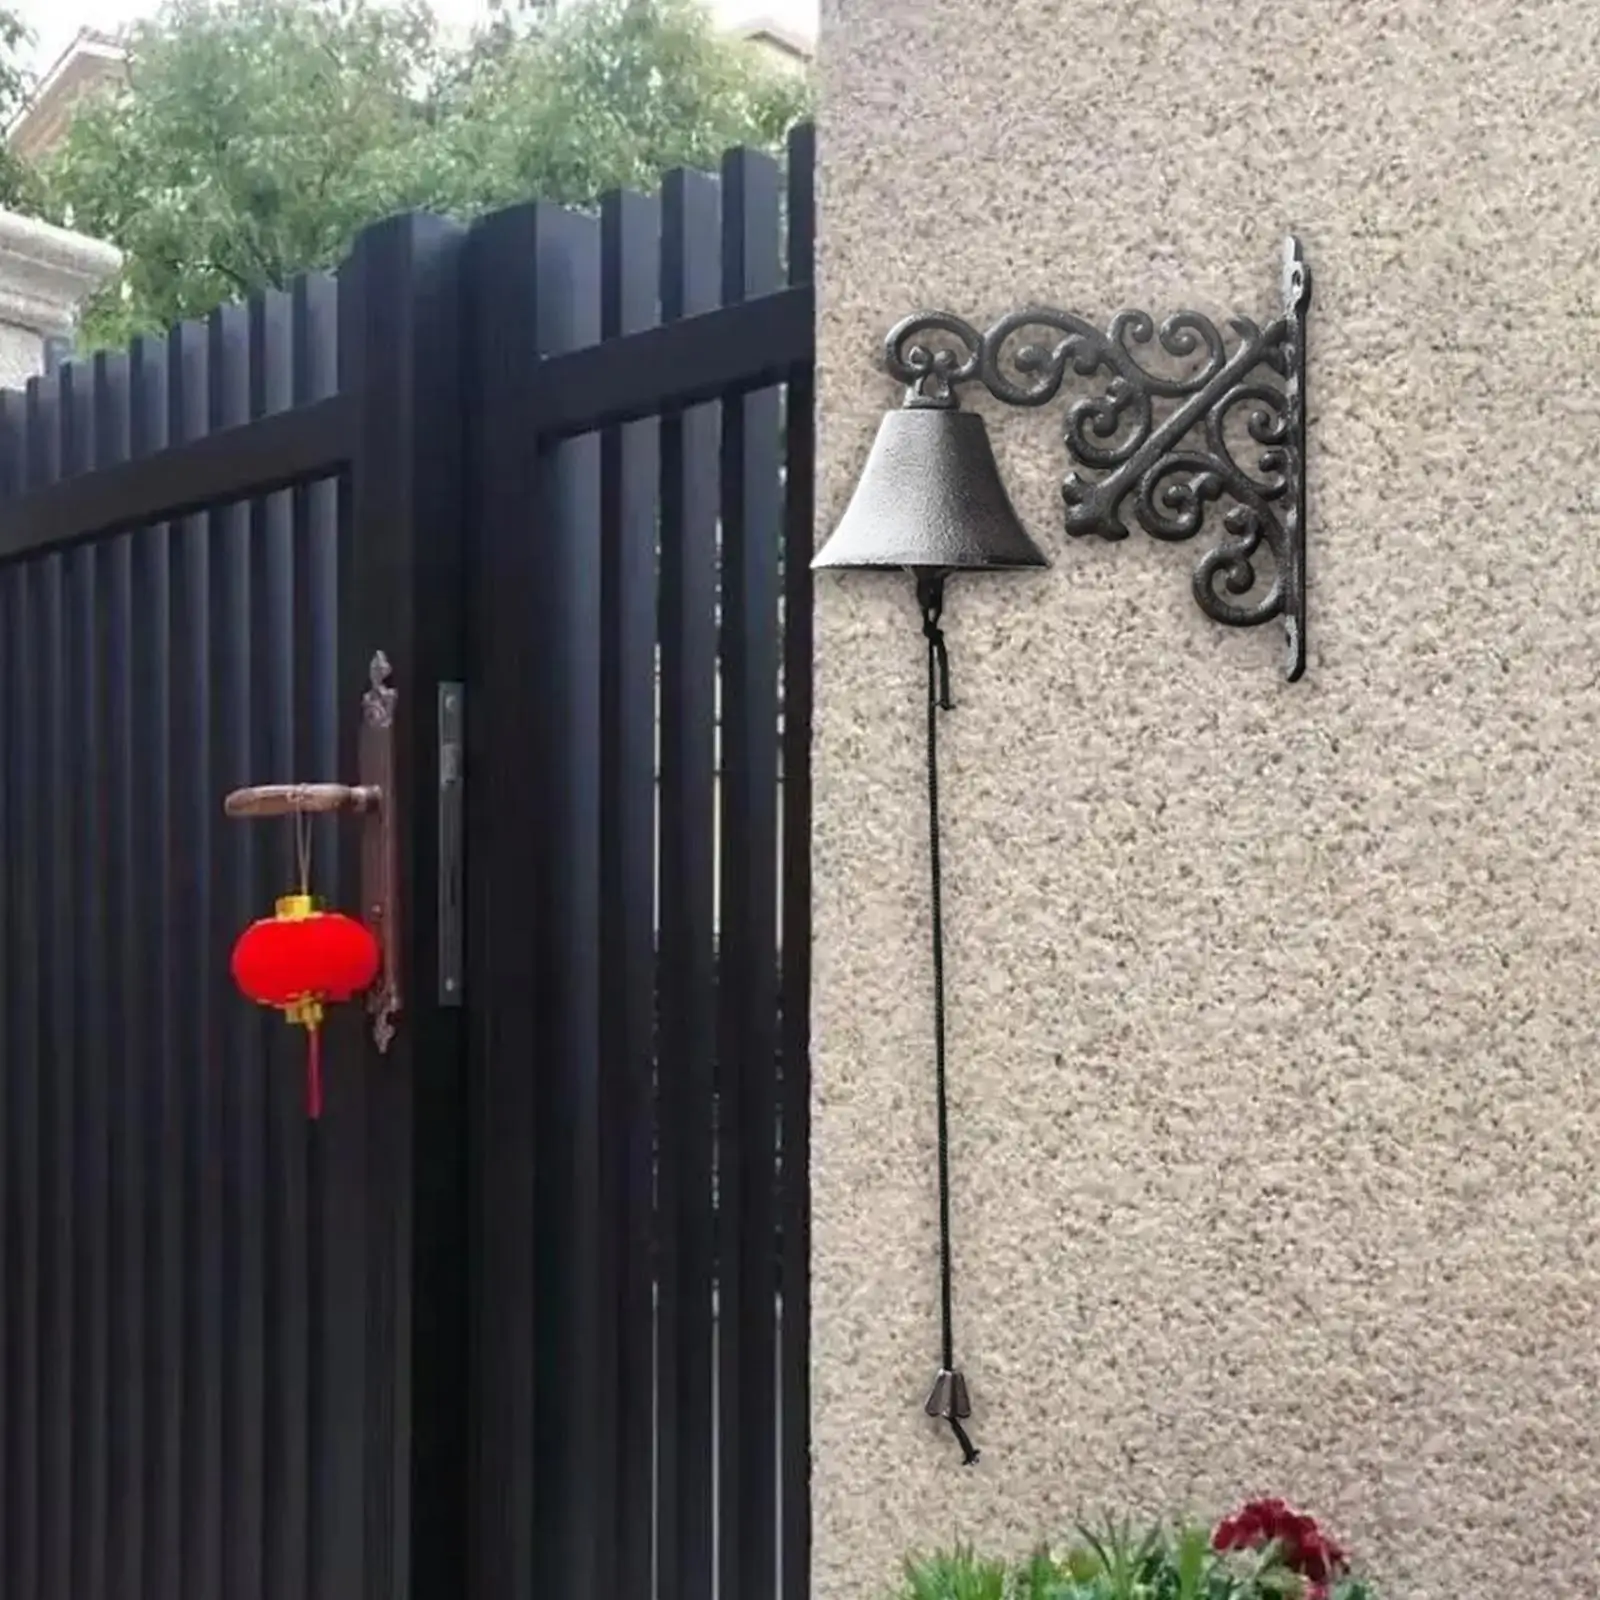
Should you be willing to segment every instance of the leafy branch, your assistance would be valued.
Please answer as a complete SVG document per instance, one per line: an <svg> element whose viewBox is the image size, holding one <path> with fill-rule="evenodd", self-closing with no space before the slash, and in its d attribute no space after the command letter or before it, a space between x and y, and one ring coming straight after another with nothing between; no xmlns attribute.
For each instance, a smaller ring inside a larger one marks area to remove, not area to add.
<svg viewBox="0 0 1600 1600"><path fill-rule="evenodd" d="M420 0L169 0L155 16L128 31L129 72L77 112L63 145L38 172L31 210L118 244L126 268L83 318L82 342L92 349L208 312L224 299L289 282L296 273L334 266L362 227L400 210L431 210L463 218L533 198L586 207L612 187L653 187L674 166L712 167L732 144L774 147L809 108L808 82L746 44L720 36L695 0L588 0L523 31L497 26L466 42L446 36Z"/></svg>

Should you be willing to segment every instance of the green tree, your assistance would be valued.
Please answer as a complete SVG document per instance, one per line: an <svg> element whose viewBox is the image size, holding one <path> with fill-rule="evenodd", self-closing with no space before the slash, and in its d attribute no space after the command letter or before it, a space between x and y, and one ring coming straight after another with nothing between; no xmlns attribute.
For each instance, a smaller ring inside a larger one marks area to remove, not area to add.
<svg viewBox="0 0 1600 1600"><path fill-rule="evenodd" d="M30 31L17 12L0 5L0 124L8 123L23 104L29 84L22 63L22 49L31 39ZM15 208L27 206L32 198L30 176L21 162L4 142L0 140L0 206Z"/></svg>
<svg viewBox="0 0 1600 1600"><path fill-rule="evenodd" d="M583 0L526 35L495 29L464 45L447 44L427 9L356 0L171 0L155 18L130 32L128 81L77 114L63 147L38 176L45 214L118 243L127 256L123 275L88 308L82 328L86 345L111 344L339 259L361 226L412 207L463 216L533 197L584 206L613 186L651 186L673 165L709 165L731 143L773 145L806 108L807 85L748 46L719 36L696 0Z"/></svg>

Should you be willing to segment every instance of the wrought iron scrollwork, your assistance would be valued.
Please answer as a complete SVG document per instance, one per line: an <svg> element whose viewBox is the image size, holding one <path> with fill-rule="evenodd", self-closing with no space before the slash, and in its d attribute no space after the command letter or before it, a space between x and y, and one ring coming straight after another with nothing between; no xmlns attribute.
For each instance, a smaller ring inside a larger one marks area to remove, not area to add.
<svg viewBox="0 0 1600 1600"><path fill-rule="evenodd" d="M984 331L948 312L919 313L898 323L886 337L884 363L912 406L954 406L962 386L977 382L1006 405L1040 408L1056 398L1072 377L1094 386L1067 406L1064 441L1073 464L1062 482L1065 529L1070 536L1122 540L1129 534L1125 509L1151 537L1172 543L1194 539L1218 521L1221 531L1194 567L1193 596L1206 615L1228 626L1255 626L1282 617L1286 638L1286 677L1293 682L1305 669L1305 325L1311 297L1311 275L1298 240L1289 238L1284 247L1281 314L1263 327L1243 315L1229 319L1230 340L1203 314L1182 310L1157 325L1143 310L1120 311L1103 331L1075 314L1041 306L1012 311ZM1155 340L1171 368L1158 372L1138 354ZM1257 573L1257 558L1264 545L1272 560L1270 580Z"/></svg>

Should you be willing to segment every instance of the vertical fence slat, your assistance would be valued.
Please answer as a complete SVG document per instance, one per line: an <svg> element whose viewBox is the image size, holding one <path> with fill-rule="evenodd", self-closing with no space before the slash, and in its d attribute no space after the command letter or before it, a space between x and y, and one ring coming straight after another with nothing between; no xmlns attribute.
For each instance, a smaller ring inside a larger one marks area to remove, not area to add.
<svg viewBox="0 0 1600 1600"><path fill-rule="evenodd" d="M170 956L174 983L171 1045L177 1057L182 1147L182 1283L183 1329L181 1365L182 1600L220 1600L222 1495L221 1426L221 1225L215 1082L211 1067L221 1056L220 1007L228 997L216 991L211 943L219 926L217 903L222 892L218 804L210 782L214 767L211 515L202 512L175 526L169 549L172 564L171 653L173 784L168 822L178 903L184 912ZM174 329L168 339L169 440L200 438L207 432L209 404L208 334L204 323L186 323Z"/></svg>
<svg viewBox="0 0 1600 1600"><path fill-rule="evenodd" d="M23 769L19 761L20 719L16 630L21 618L15 601L18 568L0 569L0 704L0 847L5 872L0 881L0 1058L8 1064L0 1090L0 1291L6 1313L0 1320L0 1592L15 1592L20 1527L15 1513L26 1457L19 1431L24 1401L15 1388L25 1336L23 1329L22 1235L32 1224L23 1187L26 1159L19 1124L28 1099L25 1077L33 1067L21 1049L19 1012L26 1006L18 974L36 931L19 924L19 886L25 870L18 824ZM24 421L15 392L0 393L0 498L15 499L24 489Z"/></svg>
<svg viewBox="0 0 1600 1600"><path fill-rule="evenodd" d="M145 1328L144 1376L149 1465L145 1488L143 1591L146 1600L182 1594L184 1501L182 1427L183 1335L183 1125L179 1014L187 1015L188 998L177 978L180 915L174 817L175 789L174 573L177 540L171 524L161 523L135 535L133 606L139 621L134 650L136 748L141 752L136 790L137 898L145 935L138 943L138 988L145 1005L146 1028L135 1044L150 1120L148 1155L150 1181L142 1208ZM168 443L173 425L172 354L166 339L136 339L130 354L135 401L129 448L135 457L155 453Z"/></svg>
<svg viewBox="0 0 1600 1600"><path fill-rule="evenodd" d="M361 1024L363 1079L367 1131L364 1532L367 1600L385 1600L403 1586L443 1593L457 1585L465 1514L459 1384L467 1330L460 1236L465 1224L461 1012L439 1004L438 682L460 676L463 651L460 473L463 443L459 344L463 231L438 217L397 217L363 235L340 277L340 384L358 400L358 434L340 571L343 629L340 646L341 768L358 764L359 706L375 651L388 656L395 695L393 789L402 826L399 864L402 1008L387 1056L374 1058Z"/></svg>
<svg viewBox="0 0 1600 1600"><path fill-rule="evenodd" d="M275 1278L280 1246L278 1189L301 1141L281 1137L300 1105L299 1080L279 1061L284 1026L273 1016L240 1008L248 1023L246 1060L240 1067L251 1075L239 1105L240 1184L251 1226L247 1253L241 1261L236 1326L247 1351L240 1367L239 1422L233 1448L254 1494L238 1536L252 1542L243 1564L262 1600L276 1600L282 1575L281 1508L284 1493L276 1418L281 1411L301 1412L305 1391L280 1388L274 1336ZM248 731L240 733L239 756L247 782L281 781L291 772L292 706L292 497L282 495L252 500L248 507L245 629L250 707ZM247 416L255 420L288 406L291 395L289 298L279 290L253 296L247 308ZM242 828L239 924L266 913L276 896L293 884L291 829Z"/></svg>
<svg viewBox="0 0 1600 1600"><path fill-rule="evenodd" d="M601 1246L607 1264L618 1345L610 1434L618 1513L614 1568L603 1581L602 1592L645 1597L651 1591L654 1433L655 1111L654 1068L655 767L656 763L656 510L659 487L658 423L651 420L604 432L601 441L601 946L602 1174L605 1186ZM659 207L655 200L616 192L602 206L602 337L609 339L640 331L658 322Z"/></svg>
<svg viewBox="0 0 1600 1600"><path fill-rule="evenodd" d="M267 1597L307 1593L306 1562L308 1367L306 1157L302 1085L291 1061L289 1030L273 1022L264 1056L264 1255L260 1309L265 1412L262 1445L262 1590ZM306 491L284 491L252 506L252 679L258 716L253 728L251 755L257 781L296 781L312 769L297 758L296 733L304 724L296 691L313 660L295 603L297 517L306 500ZM286 293L271 292L252 306L251 411L264 416L308 399L295 358L306 293L303 279ZM295 882L292 829L260 841L256 885L263 914L271 896Z"/></svg>
<svg viewBox="0 0 1600 1600"><path fill-rule="evenodd" d="M313 1551L310 1593L320 1600L367 1594L365 1470L368 1426L368 1322L372 1312L370 1261L366 1247L369 1207L382 1202L372 1193L367 1093L368 1056L361 1019L335 1009L324 1028L325 1095L323 1119L305 1130L310 1162L309 1189L316 1275L311 1333L316 1392L310 1448L313 1474L310 1516ZM365 676L365 660L352 668L346 657L361 645L342 616L329 681L315 685L315 715L324 719L314 758L318 772L350 782L357 732L353 717ZM368 377L350 372L345 350L362 338L361 271L353 254L338 275L336 320L341 392L357 393ZM308 602L316 607L324 539L334 539L339 605L349 601L351 504L355 491L348 473L341 483L335 528L319 530L308 554L314 565ZM318 840L318 875L326 892L345 902L359 890L356 841L341 841L332 861L324 857ZM333 750L321 747L331 731Z"/></svg>
<svg viewBox="0 0 1600 1600"><path fill-rule="evenodd" d="M614 1535L614 1505L596 1434L601 1325L597 1274L599 1030L599 454L593 437L538 451L527 378L541 356L593 342L599 327L599 228L591 220L532 205L488 219L473 237L475 560L474 690L480 708L468 707L468 807L475 955L467 990L482 995L481 1084L476 1123L485 1144L475 1233L485 1288L478 1334L486 1427L475 1475L481 1497L479 1581L506 1594L591 1593L602 1539Z"/></svg>
<svg viewBox="0 0 1600 1600"><path fill-rule="evenodd" d="M40 909L41 667L32 567L25 565L7 569L10 680L8 789L13 799L8 859L11 874L12 939L16 956L6 1084L8 1111L7 1385L8 1389L6 1593L38 1594L41 1490L39 1466L40 1367L40 1259L43 1246L39 1022L42 973ZM7 393L4 401L22 489L34 488L33 408L23 394Z"/></svg>
<svg viewBox="0 0 1600 1600"><path fill-rule="evenodd" d="M92 1440L94 1410L103 1393L94 1375L94 1280L104 1244L97 1240L96 1176L91 1165L85 1111L92 1093L90 1067L85 1058L81 982L88 919L84 829L88 748L94 732L84 724L92 594L91 551L79 550L60 558L51 575L50 624L51 704L58 709L50 768L52 779L52 823L55 888L50 983L56 1053L50 1065L56 1076L54 1147L64 1166L57 1171L57 1235L64 1243L63 1258L56 1264L55 1335L48 1351L53 1387L66 1398L58 1481L68 1486L66 1504L53 1510L54 1533L68 1542L60 1568L69 1591L75 1594L89 1576L93 1528L92 1465L82 1454ZM68 367L55 376L57 465L59 476L76 476L87 463L87 392L84 369Z"/></svg>
<svg viewBox="0 0 1600 1600"><path fill-rule="evenodd" d="M251 770L256 725L264 712L252 670L251 633L259 600L252 587L252 517L249 502L235 501L212 512L208 544L211 761L206 782L213 812L214 919L208 932L209 984L218 996L217 1052L210 1060L220 1226L219 1268L221 1513L222 1592L231 1600L254 1600L262 1593L262 1428L263 1382L260 1324L262 1221L261 1134L265 1102L264 1018L232 990L225 963L233 941L250 920L268 910L255 898L256 862L268 825L225 821L220 814L222 795L268 776ZM207 425L210 432L241 425L249 419L256 352L251 307L237 303L218 309L208 321Z"/></svg>
<svg viewBox="0 0 1600 1600"><path fill-rule="evenodd" d="M43 789L38 847L41 854L40 935L45 957L41 1004L40 1059L43 1148L46 1167L40 1271L42 1303L40 1453L41 1534L40 1589L47 1596L71 1593L73 1558L72 1498L73 1214L73 1107L76 1073L72 983L73 950L73 849L70 794L71 738L64 558L53 552L30 564L33 603L38 609L44 759L34 780ZM65 428L58 377L28 380L29 441L35 452L36 482L59 481Z"/></svg>
<svg viewBox="0 0 1600 1600"><path fill-rule="evenodd" d="M473 579L468 666L472 697L466 713L467 945L466 995L476 1023L472 1030L473 1138L476 1150L472 1253L476 1274L472 1408L478 1423L471 1492L477 1511L471 1593L521 1596L536 1593L534 1328L536 1315L534 1146L537 1135L536 1078L541 1066L530 919L544 845L531 815L534 794L544 780L534 724L546 714L542 695L528 696L518 686L541 681L542 646L532 631L544 557L527 516L539 475L535 454L517 420L525 412L527 384L537 356L529 274L537 219L532 206L485 218L470 239L471 442L468 518Z"/></svg>
<svg viewBox="0 0 1600 1600"><path fill-rule="evenodd" d="M72 720L73 942L78 956L73 968L75 1040L74 1168L76 1197L73 1373L74 1405L73 1462L74 1596L102 1600L106 1592L110 1273L110 1040L108 1036L108 902L112 895L108 802L110 737L105 692L111 550L103 541L74 550L68 558ZM63 400L72 413L71 449L63 464L73 475L94 468L100 455L99 433L115 425L107 414L104 358L61 368Z"/></svg>
<svg viewBox="0 0 1600 1600"><path fill-rule="evenodd" d="M773 1592L776 1582L776 1072L778 555L781 533L778 395L765 391L724 402L722 447L720 851L718 1097L719 1453L723 1589L743 1595ZM780 181L777 166L763 155L737 150L723 167L723 299L733 303L779 288Z"/></svg>
<svg viewBox="0 0 1600 1600"><path fill-rule="evenodd" d="M597 1272L601 1215L599 1173L599 705L600 681L599 439L586 435L544 450L537 493L542 581L528 625L544 643L537 695L543 701L541 767L531 817L547 852L531 917L540 1026L535 1174L536 1299L542 1305L536 1361L535 1458L565 1467L536 1511L536 1553L548 1587L576 1594L596 1593L604 1543L615 1536L615 1486L595 1432L605 1354L615 1350L615 1334L602 1313ZM533 261L537 338L542 355L592 345L599 335L599 227L591 219L540 205L536 213Z"/></svg>
<svg viewBox="0 0 1600 1600"><path fill-rule="evenodd" d="M141 708L135 649L136 631L134 589L135 534L125 531L109 543L103 590L105 649L102 666L101 704L107 781L98 798L109 863L104 886L109 921L104 954L110 979L101 1069L107 1077L110 1170L105 1227L110 1247L107 1472L108 1518L106 1562L111 1595L139 1594L144 1556L144 1480L146 1469L144 1207L151 1172L146 1160L151 1100L143 1075L145 1059L141 1044L154 1019L139 980L139 948L152 935L138 891L139 821L138 776L160 749L139 739ZM133 446L136 387L129 354L95 356L95 465L99 469L127 459Z"/></svg>
<svg viewBox="0 0 1600 1600"><path fill-rule="evenodd" d="M273 1132L283 1160L274 1214L276 1307L273 1371L287 1398L276 1419L276 1513L268 1550L285 1593L325 1596L326 1516L339 1461L326 1447L328 1372L322 1356L328 1262L322 1188L322 1131L306 1128L303 1087L303 1044L284 1030L273 1051ZM292 651L290 686L292 756L287 770L297 782L334 773L338 737L332 616L337 604L335 569L339 536L338 486L314 483L290 494ZM334 286L322 277L297 279L290 304L293 400L301 405L330 392L335 380L336 316ZM330 819L313 828L313 858L323 873L337 873L337 834Z"/></svg>
<svg viewBox="0 0 1600 1600"><path fill-rule="evenodd" d="M782 1034L780 1230L780 1488L781 1600L808 1600L810 1592L810 1372L809 1363L810 1155L811 787L814 489L814 380L810 363L792 369L786 386L783 561L781 985L780 1014ZM787 222L788 280L792 286L813 281L815 131L807 124L791 134L788 147Z"/></svg>
<svg viewBox="0 0 1600 1600"><path fill-rule="evenodd" d="M18 1469L13 1431L16 1408L12 1397L13 1347L18 1338L15 1263L18 1226L15 1147L11 1120L16 1101L11 1085L25 1065L19 1060L15 1030L18 991L13 964L19 959L20 945L14 931L15 883L21 866L13 827L16 805L14 755L17 732L14 669L9 639L0 638L0 863L0 1044L0 1059L9 1065L0 1086L0 1301L7 1313L0 1317L0 1591L10 1592L11 1507L13 1478ZM17 432L5 396L0 395L0 502L18 493ZM0 628L10 635L13 619L9 595L15 568L0 571Z"/></svg>
<svg viewBox="0 0 1600 1600"><path fill-rule="evenodd" d="M413 1225L396 1243L412 1265L401 1304L409 1306L409 1408L399 1419L395 1470L412 1495L396 1512L409 1522L411 1581L416 1594L460 1592L466 1581L463 1564L470 1541L469 1461L471 1429L466 1392L471 1343L471 1272L465 1240L470 1231L469 1091L466 1076L466 1019L460 990L444 984L443 894L461 892L443 876L442 800L445 774L439 740L440 685L468 677L465 473L468 425L465 398L469 365L461 308L467 269L466 230L434 221L412 243L408 407L391 420L396 450L411 458L407 538L415 745L405 773L416 817L409 867L417 925L412 932L414 1086L412 1164ZM378 558L386 561L394 530L382 526Z"/></svg>
<svg viewBox="0 0 1600 1600"><path fill-rule="evenodd" d="M659 1297L659 1589L661 1600L711 1600L714 1587L714 1526L712 1114L715 1041L714 769L716 701L716 555L720 406L709 404L665 415L661 421L660 586L660 902L657 969L660 1126L658 1197L662 1231ZM720 295L719 190L715 180L700 173L674 172L662 187L661 285L663 321L696 314L714 307Z"/></svg>
<svg viewBox="0 0 1600 1600"><path fill-rule="evenodd" d="M21 397L17 390L0 390L0 494L9 499L19 498L26 491L25 422L20 403Z"/></svg>

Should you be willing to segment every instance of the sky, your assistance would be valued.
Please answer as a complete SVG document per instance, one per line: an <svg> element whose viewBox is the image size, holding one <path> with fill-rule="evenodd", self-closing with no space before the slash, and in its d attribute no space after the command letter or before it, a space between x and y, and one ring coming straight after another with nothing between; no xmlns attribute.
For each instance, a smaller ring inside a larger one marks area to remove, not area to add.
<svg viewBox="0 0 1600 1600"><path fill-rule="evenodd" d="M28 64L38 72L49 67L82 27L110 31L154 9L158 0L20 0L18 11L36 36ZM709 0L713 10L727 23L736 23L760 15L815 37L819 0ZM479 9L479 0L433 0L434 7L441 17L471 19Z"/></svg>

